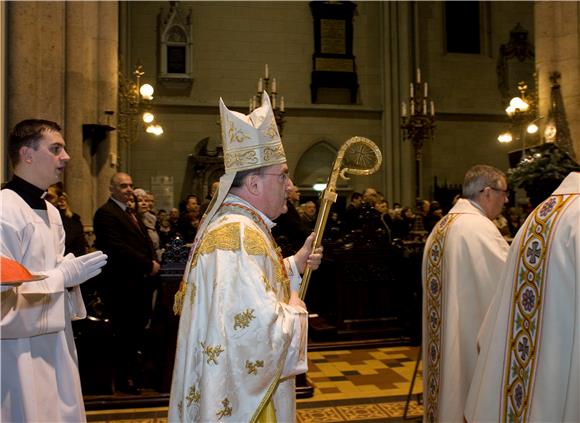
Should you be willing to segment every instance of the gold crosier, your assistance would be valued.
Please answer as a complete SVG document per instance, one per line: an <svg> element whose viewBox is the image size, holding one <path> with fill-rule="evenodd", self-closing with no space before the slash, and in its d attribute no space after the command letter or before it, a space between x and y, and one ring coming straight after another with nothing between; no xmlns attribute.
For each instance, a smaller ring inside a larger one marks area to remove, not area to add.
<svg viewBox="0 0 580 423"><path fill-rule="evenodd" d="M313 244L313 249L318 248L321 244L323 234L331 206L337 199L336 186L339 175L344 180L351 179L345 175L348 173L355 175L369 175L374 173L380 168L382 161L382 155L376 144L372 141L363 137L356 136L347 140L341 147L334 162L332 170L329 176L327 185L321 197L321 203L314 230L315 234L315 238ZM307 266L302 278L302 282L299 293L301 299L304 300L312 271Z"/></svg>

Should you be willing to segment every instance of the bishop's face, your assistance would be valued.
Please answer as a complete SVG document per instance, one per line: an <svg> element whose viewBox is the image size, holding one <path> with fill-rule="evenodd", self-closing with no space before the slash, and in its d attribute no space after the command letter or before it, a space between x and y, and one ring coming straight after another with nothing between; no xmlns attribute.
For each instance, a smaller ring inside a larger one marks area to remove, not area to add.
<svg viewBox="0 0 580 423"><path fill-rule="evenodd" d="M260 175L263 183L262 202L263 206L261 211L269 218L273 220L287 211L287 206L286 201L289 189L293 186L288 176L288 165L285 163L270 166L264 169Z"/></svg>

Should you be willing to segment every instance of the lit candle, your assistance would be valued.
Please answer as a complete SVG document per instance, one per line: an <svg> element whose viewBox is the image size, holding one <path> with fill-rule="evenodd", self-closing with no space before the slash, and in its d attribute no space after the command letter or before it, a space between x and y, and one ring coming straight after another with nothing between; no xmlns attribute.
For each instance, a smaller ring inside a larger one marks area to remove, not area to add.
<svg viewBox="0 0 580 423"><path fill-rule="evenodd" d="M424 97L428 97L428 84L426 81L424 84Z"/></svg>
<svg viewBox="0 0 580 423"><path fill-rule="evenodd" d="M277 91L277 85L276 78L273 78L272 85L272 93L276 93Z"/></svg>
<svg viewBox="0 0 580 423"><path fill-rule="evenodd" d="M258 92L262 92L263 88L263 79L261 78L259 78L258 85Z"/></svg>
<svg viewBox="0 0 580 423"><path fill-rule="evenodd" d="M280 106L280 111L283 112L285 111L285 103L284 96L281 97Z"/></svg>
<svg viewBox="0 0 580 423"><path fill-rule="evenodd" d="M435 110L434 103L432 100L430 103L431 115L434 116L435 114Z"/></svg>
<svg viewBox="0 0 580 423"><path fill-rule="evenodd" d="M268 79L269 77L269 69L268 64L265 64L265 79Z"/></svg>
<svg viewBox="0 0 580 423"><path fill-rule="evenodd" d="M404 102L402 102L401 107L401 115L402 117L406 117L407 116L407 112L406 103Z"/></svg>
<svg viewBox="0 0 580 423"><path fill-rule="evenodd" d="M411 100L414 96L414 84L412 83L410 83L410 94Z"/></svg>
<svg viewBox="0 0 580 423"><path fill-rule="evenodd" d="M419 68L417 68L416 73L417 79L417 83L420 83L421 81L421 73Z"/></svg>

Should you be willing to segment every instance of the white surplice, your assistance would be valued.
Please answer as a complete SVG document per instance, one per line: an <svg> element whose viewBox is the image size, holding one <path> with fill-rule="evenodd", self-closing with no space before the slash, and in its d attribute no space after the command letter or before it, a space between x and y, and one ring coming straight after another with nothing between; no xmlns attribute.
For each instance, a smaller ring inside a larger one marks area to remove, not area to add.
<svg viewBox="0 0 580 423"><path fill-rule="evenodd" d="M460 199L445 217L439 221L427 240L423 258L423 361L424 421L461 422L466 398L476 362L476 340L479 329L495 291L508 251L508 245L492 221L486 217L482 210L468 200Z"/></svg>
<svg viewBox="0 0 580 423"><path fill-rule="evenodd" d="M192 250L181 290L181 314L169 410L169 421L196 422L204 421L245 422L255 421L271 396L278 422L290 422L295 420L295 404L294 375L307 371L307 311L288 306L290 283L288 273L295 284L301 280L292 259L283 261L270 234L272 222L265 216L246 202L230 194Z"/></svg>
<svg viewBox="0 0 580 423"><path fill-rule="evenodd" d="M78 285L69 291L65 289L62 278L50 277L40 281L25 283L0 293L1 379L1 422L81 422L86 420L71 324L71 318L84 318L86 313ZM6 189L0 191L0 254L21 263L34 274L41 274L56 267L63 260L65 235L60 215L55 207L47 202L47 210L34 210L14 191Z"/></svg>
<svg viewBox="0 0 580 423"><path fill-rule="evenodd" d="M580 422L580 173L571 173L551 196L534 210L521 227L512 244L501 284L486 317L479 336L480 352L465 411L465 417L471 422L529 421L534 422Z"/></svg>

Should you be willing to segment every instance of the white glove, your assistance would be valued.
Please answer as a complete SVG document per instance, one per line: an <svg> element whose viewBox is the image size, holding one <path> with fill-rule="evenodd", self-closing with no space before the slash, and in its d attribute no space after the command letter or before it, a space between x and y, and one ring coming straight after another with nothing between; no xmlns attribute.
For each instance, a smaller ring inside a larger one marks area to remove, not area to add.
<svg viewBox="0 0 580 423"><path fill-rule="evenodd" d="M76 286L92 278L101 273L101 268L107 263L107 256L101 251L96 251L79 257L75 257L71 254L68 254L58 267L57 269L62 272L65 287L68 288Z"/></svg>

